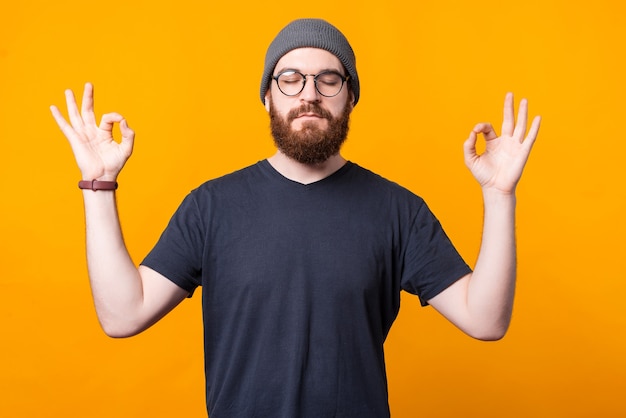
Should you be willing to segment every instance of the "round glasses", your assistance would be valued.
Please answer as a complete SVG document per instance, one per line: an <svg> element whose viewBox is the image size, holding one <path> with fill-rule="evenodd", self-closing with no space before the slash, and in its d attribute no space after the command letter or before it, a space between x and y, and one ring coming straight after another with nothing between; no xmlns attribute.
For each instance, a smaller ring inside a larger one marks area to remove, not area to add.
<svg viewBox="0 0 626 418"><path fill-rule="evenodd" d="M340 93L344 84L349 78L344 76L337 72L333 71L324 71L317 74L303 74L294 70L286 70L272 77L277 83L279 89L285 96L295 96L302 92L309 76L313 77L314 84L316 89L319 94L325 97L334 97Z"/></svg>

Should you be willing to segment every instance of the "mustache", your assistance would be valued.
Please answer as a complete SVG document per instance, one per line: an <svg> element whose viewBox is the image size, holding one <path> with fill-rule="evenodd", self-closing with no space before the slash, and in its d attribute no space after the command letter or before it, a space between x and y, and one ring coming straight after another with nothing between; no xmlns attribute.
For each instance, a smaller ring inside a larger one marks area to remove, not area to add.
<svg viewBox="0 0 626 418"><path fill-rule="evenodd" d="M296 118L302 114L307 113L313 113L332 122L333 118L331 112L323 108L317 103L307 103L299 107L288 112L286 119L288 122L292 122Z"/></svg>

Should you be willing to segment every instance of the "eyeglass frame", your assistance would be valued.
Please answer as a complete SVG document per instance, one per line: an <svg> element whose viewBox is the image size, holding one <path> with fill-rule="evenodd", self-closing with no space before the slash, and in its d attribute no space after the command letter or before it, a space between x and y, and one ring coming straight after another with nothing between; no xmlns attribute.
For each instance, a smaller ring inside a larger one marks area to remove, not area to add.
<svg viewBox="0 0 626 418"><path fill-rule="evenodd" d="M293 97L299 95L304 89L308 80L307 77L312 76L314 82L315 90L321 95L328 98L335 97L341 93L346 82L350 80L350 75L345 76L337 71L333 70L326 70L316 74L304 74L299 71L291 69L287 69L282 71L276 75L271 77L275 81L280 92L284 95L289 97ZM318 87L317 83L317 79L320 75L329 74L329 73L338 75L342 81L341 87L336 94L332 95L326 95L321 92ZM293 94L286 94L280 87L278 80L279 77L287 73L292 73L301 75L303 80L301 89L297 93Z"/></svg>

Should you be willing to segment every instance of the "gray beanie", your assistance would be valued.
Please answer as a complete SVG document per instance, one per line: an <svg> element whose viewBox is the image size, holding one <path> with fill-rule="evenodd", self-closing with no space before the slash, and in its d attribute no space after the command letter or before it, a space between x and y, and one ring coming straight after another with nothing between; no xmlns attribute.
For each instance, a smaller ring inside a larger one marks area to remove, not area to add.
<svg viewBox="0 0 626 418"><path fill-rule="evenodd" d="M358 103L360 90L359 80L356 68L355 55L347 39L339 30L324 20L318 19L299 19L290 23L280 31L267 50L260 92L261 102L265 102L265 95L270 83L272 74L277 63L283 55L294 49L308 47L323 49L332 53L340 60L350 76L350 84L354 97L354 104Z"/></svg>

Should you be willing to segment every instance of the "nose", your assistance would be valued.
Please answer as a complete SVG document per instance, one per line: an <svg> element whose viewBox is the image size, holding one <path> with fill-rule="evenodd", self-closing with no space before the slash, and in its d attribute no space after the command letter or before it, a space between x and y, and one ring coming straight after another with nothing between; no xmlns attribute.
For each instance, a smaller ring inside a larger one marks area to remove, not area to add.
<svg viewBox="0 0 626 418"><path fill-rule="evenodd" d="M306 79L305 85L303 89L300 94L300 100L308 102L316 102L320 101L320 95L315 86L315 82L312 75L305 75L305 81Z"/></svg>

